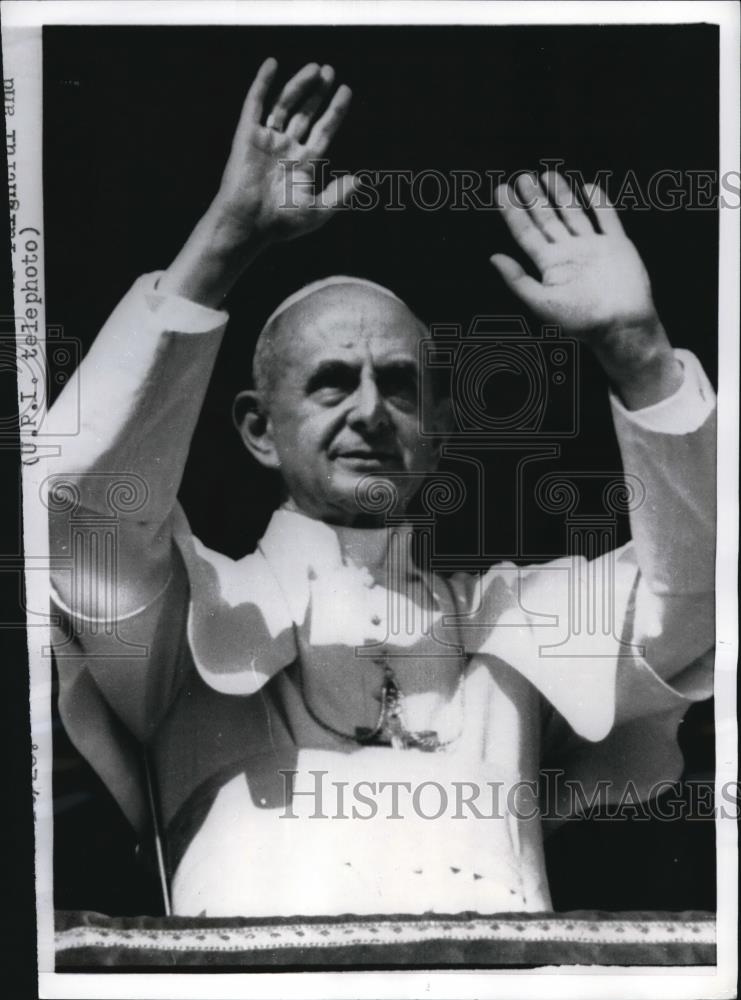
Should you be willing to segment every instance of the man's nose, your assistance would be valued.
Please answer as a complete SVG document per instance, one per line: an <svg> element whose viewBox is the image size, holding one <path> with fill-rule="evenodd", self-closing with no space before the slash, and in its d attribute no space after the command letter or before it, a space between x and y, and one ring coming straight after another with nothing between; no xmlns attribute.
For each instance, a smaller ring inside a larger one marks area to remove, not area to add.
<svg viewBox="0 0 741 1000"><path fill-rule="evenodd" d="M350 426L373 433L388 427L390 423L389 416L385 403L374 379L368 375L364 375L362 378L355 394L354 404L348 418Z"/></svg>

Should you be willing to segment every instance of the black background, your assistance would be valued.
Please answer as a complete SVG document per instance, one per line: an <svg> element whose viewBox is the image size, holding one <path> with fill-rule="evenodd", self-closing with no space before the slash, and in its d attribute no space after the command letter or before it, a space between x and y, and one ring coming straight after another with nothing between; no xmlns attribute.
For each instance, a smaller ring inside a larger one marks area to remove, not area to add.
<svg viewBox="0 0 741 1000"><path fill-rule="evenodd" d="M330 153L335 169L534 170L544 158L558 157L589 179L600 169L615 172L608 191L615 197L629 169L644 188L655 170L717 170L718 130L717 29L708 26L598 27L293 28L45 28L44 141L47 322L60 324L87 349L110 310L140 273L167 267L215 191L245 91L263 57L277 56L284 77L309 61L330 62L355 93L351 113ZM228 302L232 321L195 436L181 494L195 532L210 546L237 556L251 549L276 501L276 487L246 457L230 423L230 399L249 379L251 348L264 319L283 296L314 278L338 272L362 275L392 287L428 322L468 325L474 315L522 312L487 261L495 250L518 254L496 211L427 212L408 203L404 210L343 213L318 234L272 250L253 266ZM549 842L549 869L556 907L688 909L714 906L714 871L712 823L571 823ZM91 773L75 757L58 725L56 876L58 905L135 912L155 909L157 899L129 865L133 841ZM622 220L649 268L660 313L674 343L695 350L713 380L717 369L717 216L713 210L650 210L626 211ZM514 499L510 474L492 461L487 468L487 556L534 560L563 552L563 527ZM598 471L620 468L602 374L584 354L578 363L582 410L579 438L563 441L558 467ZM707 703L692 710L681 729L689 776L712 774L712 707ZM474 553L480 539L470 536L475 520L467 509L440 523L440 551ZM513 544L512 518L519 515L526 529L522 547Z"/></svg>

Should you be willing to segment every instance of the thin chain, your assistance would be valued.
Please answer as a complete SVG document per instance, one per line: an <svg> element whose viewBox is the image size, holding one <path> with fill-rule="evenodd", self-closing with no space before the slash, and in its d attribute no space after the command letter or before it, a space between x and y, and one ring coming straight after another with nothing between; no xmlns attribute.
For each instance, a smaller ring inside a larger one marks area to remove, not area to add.
<svg viewBox="0 0 741 1000"><path fill-rule="evenodd" d="M403 716L404 694L390 665L386 662L384 666L384 678L381 690L381 706L376 724L373 728L357 727L354 734L340 731L324 720L311 708L304 685L304 666L295 622L294 631L298 655L298 686L304 706L311 719L323 729L341 740L362 745L390 745L395 749L419 749L426 752L441 752L459 739L463 727L465 658L461 658L460 668L454 698L460 702L461 728L455 736L445 741L440 741L435 730L412 731L406 728ZM378 740L383 734L385 741Z"/></svg>
<svg viewBox="0 0 741 1000"><path fill-rule="evenodd" d="M304 665L297 622L291 616L298 661L298 689L305 708L312 721L324 730L339 739L361 745L374 745L382 735L386 737L385 745L390 745L395 749L418 749L428 752L440 752L459 739L463 729L464 699L464 689L463 684L468 657L464 655L460 658L458 679L454 698L460 701L461 728L455 736L445 741L440 741L436 732L431 730L415 731L408 730L404 724L403 715L404 694L384 653L384 677L381 690L381 705L378 718L373 728L357 727L354 735L337 729L320 717L310 705L304 685ZM266 560L290 614L290 607L285 592L262 547L259 543L258 549ZM459 614L457 597L447 581L443 581Z"/></svg>

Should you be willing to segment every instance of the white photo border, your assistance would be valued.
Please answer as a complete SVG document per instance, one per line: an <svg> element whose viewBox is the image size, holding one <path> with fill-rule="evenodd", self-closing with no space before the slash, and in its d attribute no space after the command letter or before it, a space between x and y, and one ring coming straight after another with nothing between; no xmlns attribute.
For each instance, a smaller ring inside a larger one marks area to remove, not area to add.
<svg viewBox="0 0 741 1000"><path fill-rule="evenodd" d="M664 968L557 967L532 970L272 973L208 973L104 974L54 973L52 866L51 726L49 662L39 651L50 644L49 625L29 622L32 739L37 763L34 784L36 839L36 890L40 997L240 997L246 994L274 997L515 997L527 996L628 998L650 996L686 998L734 996L737 941L737 835L734 820L716 819L718 871L718 967L675 970ZM22 236L39 244L39 279L43 287L42 80L42 25L390 24L675 24L705 22L720 26L720 172L739 170L739 8L732 2L655 2L639 4L583 2L429 2L422 4L407 0L361 0L351 3L322 0L261 0L240 4L229 2L28 2L2 2L4 73L15 80L18 181L14 264L17 315L20 301ZM737 779L737 726L727 707L736 704L738 509L738 456L739 392L739 210L720 208L719 279L719 454L728 457L718 466L718 552L716 578L718 647L716 662L716 789ZM26 583L29 607L44 607L49 595L44 567L48 565L47 512L37 497L46 472L43 444L35 454L24 450L31 442L21 433L22 459L32 454L40 460L23 464L24 534L27 543ZM46 320L41 305L37 317L42 343Z"/></svg>

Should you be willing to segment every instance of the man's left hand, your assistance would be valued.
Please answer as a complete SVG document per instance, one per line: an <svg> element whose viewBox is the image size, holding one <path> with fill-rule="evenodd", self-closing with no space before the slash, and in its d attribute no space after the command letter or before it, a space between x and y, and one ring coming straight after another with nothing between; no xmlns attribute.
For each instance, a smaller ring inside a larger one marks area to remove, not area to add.
<svg viewBox="0 0 741 1000"><path fill-rule="evenodd" d="M564 332L585 341L594 352L628 408L636 409L655 403L677 391L682 382L682 372L654 306L649 277L634 244L627 237L614 207L610 204L604 191L596 185L586 186L584 196L592 215L579 202L577 194L562 175L549 171L538 180L526 173L517 179L516 190L501 184L497 190L497 201L512 234L540 271L540 281L532 277L512 258L498 253L490 259L510 288L542 321L560 326Z"/></svg>

